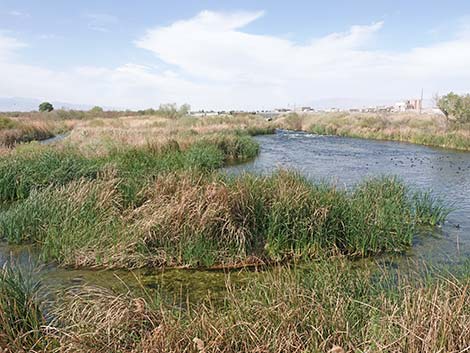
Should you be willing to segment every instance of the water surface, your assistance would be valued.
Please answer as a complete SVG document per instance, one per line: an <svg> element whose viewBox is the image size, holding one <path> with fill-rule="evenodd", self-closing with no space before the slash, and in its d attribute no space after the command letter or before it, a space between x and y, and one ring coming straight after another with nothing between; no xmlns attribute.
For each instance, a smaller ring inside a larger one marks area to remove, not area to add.
<svg viewBox="0 0 470 353"><path fill-rule="evenodd" d="M452 265L463 261L470 256L470 153L397 142L369 140L343 137L314 135L309 133L278 130L275 135L267 135L255 137L260 145L260 155L255 159L245 164L224 168L228 174L237 174L242 172L261 173L271 173L279 168L295 169L313 181L333 183L340 187L350 187L366 178L385 175L395 175L407 183L412 189L429 190L436 196L443 200L446 205L454 209L441 229L418 235L415 244L405 256L429 261L435 264Z"/></svg>
<svg viewBox="0 0 470 353"><path fill-rule="evenodd" d="M299 132L279 131L275 134L256 137L260 145L260 154L256 159L244 164L228 167L223 170L231 175L244 172L271 173L279 168L296 169L312 180L333 183L340 187L351 187L365 178L384 175L397 175L413 188L423 190L430 190L447 204L455 208L444 225L440 228L418 234L412 248L403 255L393 256L386 255L375 259L381 267L389 270L408 269L413 266L423 267L425 263L451 270L470 257L470 153L421 146L410 144L327 136L320 136ZM108 287L120 292L146 289L158 291L165 298L181 306L185 306L187 298L194 303L206 297L210 293L215 300L223 298L228 278L236 286L241 286L252 278L262 276L264 272L234 271L229 274L222 271L170 270L110 271L75 270L58 268L51 264L42 266L39 273L45 287L51 291L80 284L92 284ZM15 247L0 243L0 266L11 259L25 267L39 257L33 247L25 246ZM371 259L358 261L358 266L374 265ZM306 263L301 270L309 270Z"/></svg>

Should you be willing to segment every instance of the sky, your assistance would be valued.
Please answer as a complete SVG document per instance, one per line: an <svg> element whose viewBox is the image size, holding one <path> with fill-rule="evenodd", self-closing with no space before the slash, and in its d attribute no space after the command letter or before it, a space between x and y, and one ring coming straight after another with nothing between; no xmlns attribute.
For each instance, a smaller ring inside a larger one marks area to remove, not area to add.
<svg viewBox="0 0 470 353"><path fill-rule="evenodd" d="M426 98L451 91L462 93L470 91L470 0L389 1L381 0L330 1L176 0L171 1L147 0L83 0L79 1L47 0L0 0L0 97L17 97L120 108L138 109L158 106L163 103L189 103L193 109L267 109L297 105L314 105L323 100L346 100L364 105L419 97L423 88Z"/></svg>

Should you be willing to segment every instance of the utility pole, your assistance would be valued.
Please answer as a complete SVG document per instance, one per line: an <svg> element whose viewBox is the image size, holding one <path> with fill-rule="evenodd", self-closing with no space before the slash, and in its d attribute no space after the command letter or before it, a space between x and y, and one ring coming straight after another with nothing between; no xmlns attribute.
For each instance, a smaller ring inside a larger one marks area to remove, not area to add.
<svg viewBox="0 0 470 353"><path fill-rule="evenodd" d="M423 98L423 90L424 90L422 87L421 93L421 97L419 109L419 113L421 116L422 112Z"/></svg>

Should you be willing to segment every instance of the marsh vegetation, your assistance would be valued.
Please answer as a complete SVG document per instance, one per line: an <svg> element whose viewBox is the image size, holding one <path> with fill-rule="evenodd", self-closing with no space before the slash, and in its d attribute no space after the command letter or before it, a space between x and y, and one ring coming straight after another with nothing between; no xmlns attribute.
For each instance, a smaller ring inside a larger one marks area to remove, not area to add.
<svg viewBox="0 0 470 353"><path fill-rule="evenodd" d="M5 265L0 276L0 346L12 351L137 352L270 352L327 351L336 344L346 351L407 352L459 351L469 346L468 267L459 275L428 278L393 272L384 272L372 262L364 268L356 266L356 260L386 253L401 253L410 247L417 232L422 228L432 229L445 221L449 209L438 199L428 193L412 190L393 176L367 179L350 189L339 188L330 183L312 182L294 171L280 170L270 175L245 174L230 176L220 172L219 167L255 158L260 148L252 135L273 133L280 122L269 122L253 116L181 117L144 116L104 117L75 121L68 137L54 145L24 144L5 152L0 161L0 232L2 239L12 244L36 244L43 261L69 267L114 269L217 268L230 269L249 266L271 265L263 276L256 276L241 288L232 284L227 271L224 299L215 304L210 297L184 306L169 302L157 291L144 290L139 294L114 292L109 289L87 285L66 289L46 302L41 300L42 283L13 264Z"/></svg>
<svg viewBox="0 0 470 353"><path fill-rule="evenodd" d="M431 146L464 150L470 150L470 125L465 121L450 121L443 115L408 113L330 113L298 114L294 113L280 118L277 122L284 128L313 133L321 135L332 135L370 139L399 141Z"/></svg>

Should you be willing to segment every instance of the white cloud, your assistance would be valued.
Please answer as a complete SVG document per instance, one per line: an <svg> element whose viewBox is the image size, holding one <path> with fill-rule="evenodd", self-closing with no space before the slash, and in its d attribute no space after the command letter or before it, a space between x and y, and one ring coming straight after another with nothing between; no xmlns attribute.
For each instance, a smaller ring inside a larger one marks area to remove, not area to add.
<svg viewBox="0 0 470 353"><path fill-rule="evenodd" d="M144 36L136 41L136 47L152 52L171 69L160 69L129 62L116 68L80 67L62 72L21 64L8 58L10 54L18 50L21 43L0 33L0 75L9 85L0 85L0 95L37 97L79 103L138 108L157 105L162 102L188 102L196 108L257 108L281 106L291 103L306 104L314 100L332 97L347 97L369 99L385 98L396 99L419 94L421 87L430 95L437 91L444 92L450 90L462 91L470 90L470 31L464 27L450 40L405 51L381 51L373 49L373 44L380 40L380 31L385 24L381 22L351 27L348 31L334 33L302 43L280 37L250 33L245 27L262 16L264 12L244 12L222 13L204 11L192 18L175 22L167 26L150 29ZM96 16L88 17L111 24L118 19Z"/></svg>

